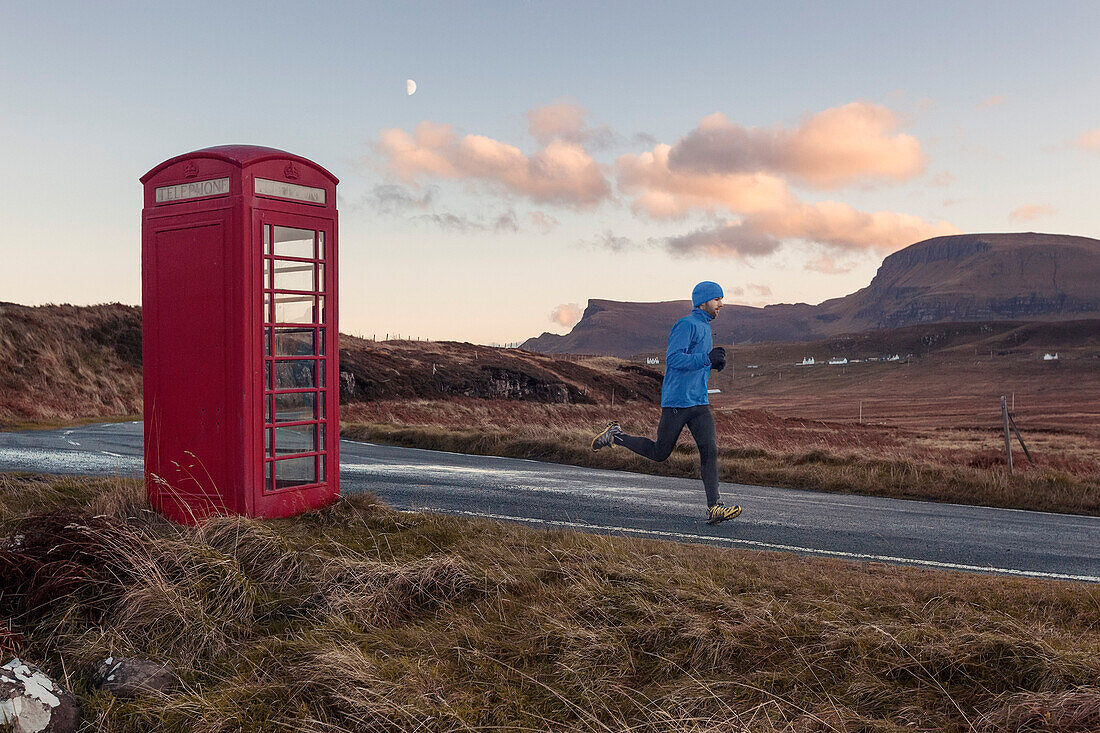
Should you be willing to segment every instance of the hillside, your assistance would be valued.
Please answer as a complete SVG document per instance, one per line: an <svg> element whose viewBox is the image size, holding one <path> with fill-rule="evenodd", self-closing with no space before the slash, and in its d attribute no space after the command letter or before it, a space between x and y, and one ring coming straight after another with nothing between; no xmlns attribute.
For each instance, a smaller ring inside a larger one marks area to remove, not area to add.
<svg viewBox="0 0 1100 733"><path fill-rule="evenodd" d="M772 341L808 341L841 334L938 322L1019 321L1058 321L1096 317L1100 312L1100 240L1064 235L1022 233L1014 234L974 234L940 237L920 242L886 257L869 286L854 293L816 305L782 304L757 308L733 305L726 307L713 325L716 341L727 343L756 343ZM663 351L671 324L690 309L690 302L635 303L591 299L580 322L565 336L546 333L525 342L521 348L544 353L604 354L625 357L646 352Z"/></svg>
<svg viewBox="0 0 1100 733"><path fill-rule="evenodd" d="M116 304L89 306L55 305L32 307L0 302L0 424L63 422L76 419L140 414L142 410L142 340L140 307ZM369 341L341 335L341 399L346 403L387 398L442 399L461 397L586 404L616 400L652 403L659 400L661 374L646 367L606 358L579 360L452 342Z"/></svg>

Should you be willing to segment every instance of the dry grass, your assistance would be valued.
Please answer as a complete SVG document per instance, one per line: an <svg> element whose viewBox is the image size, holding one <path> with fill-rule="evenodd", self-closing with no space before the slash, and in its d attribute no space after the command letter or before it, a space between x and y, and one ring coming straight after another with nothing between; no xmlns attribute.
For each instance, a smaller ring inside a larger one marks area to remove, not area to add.
<svg viewBox="0 0 1100 733"><path fill-rule="evenodd" d="M141 413L141 331L140 308L116 304L85 307L54 305L33 308L0 302L0 426L19 427L66 424L87 417L135 415Z"/></svg>
<svg viewBox="0 0 1100 733"><path fill-rule="evenodd" d="M40 663L76 691L92 729L110 731L362 731L366 730L735 731L1096 730L1100 649L1100 586L947 573L516 527L477 520L393 512L368 495L341 499L335 506L287 521L216 518L195 529L171 525L132 500L138 481L74 480L58 485L30 478L8 478L2 503L7 544L0 550L0 605L27 658ZM171 662L182 674L182 686L167 695L128 701L86 688L92 662L110 653ZM92 507L115 509L95 516Z"/></svg>
<svg viewBox="0 0 1100 733"><path fill-rule="evenodd" d="M1029 444L1038 465L1029 465L1017 451L1017 471L1010 476L1004 468L1003 437L983 429L925 431L780 417L765 410L718 409L715 413L718 432L720 479L727 482L760 484L836 492L1100 515L1100 444L1088 436L1052 432L1029 435ZM620 448L592 454L588 441L610 418L618 419L627 432L652 436L659 418L658 407L636 403L620 405L552 405L478 400L418 401L360 403L343 407L343 436L354 439L450 451L526 458L663 475L693 477L698 475L697 451L686 430L675 452L665 463L652 463Z"/></svg>

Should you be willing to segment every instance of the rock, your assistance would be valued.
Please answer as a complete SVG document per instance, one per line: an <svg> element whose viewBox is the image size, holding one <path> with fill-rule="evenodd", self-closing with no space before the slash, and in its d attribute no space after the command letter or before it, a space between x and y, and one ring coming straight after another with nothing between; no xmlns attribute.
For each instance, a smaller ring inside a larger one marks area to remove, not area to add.
<svg viewBox="0 0 1100 733"><path fill-rule="evenodd" d="M346 371L339 371L340 389L340 395L341 399L350 399L354 398L356 391L356 378L353 372Z"/></svg>
<svg viewBox="0 0 1100 733"><path fill-rule="evenodd" d="M101 689L122 697L164 693L174 687L179 680L173 668L150 661L136 659L108 657L99 663L91 678L91 686Z"/></svg>
<svg viewBox="0 0 1100 733"><path fill-rule="evenodd" d="M69 733L77 730L81 720L80 710L75 696L54 682L38 668L16 658L0 668L0 725L7 724L16 733Z"/></svg>

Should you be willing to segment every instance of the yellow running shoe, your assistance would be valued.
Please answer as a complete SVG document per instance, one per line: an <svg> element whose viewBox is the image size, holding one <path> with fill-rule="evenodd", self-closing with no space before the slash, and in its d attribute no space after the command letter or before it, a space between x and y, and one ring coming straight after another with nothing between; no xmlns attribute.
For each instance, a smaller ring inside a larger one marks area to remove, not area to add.
<svg viewBox="0 0 1100 733"><path fill-rule="evenodd" d="M741 514L742 510L739 505L730 506L726 506L720 502L709 508L707 523L711 525L736 518Z"/></svg>
<svg viewBox="0 0 1100 733"><path fill-rule="evenodd" d="M591 445L592 451L598 451L602 448L614 445L614 437L622 432L617 421L610 421L604 430L593 439Z"/></svg>

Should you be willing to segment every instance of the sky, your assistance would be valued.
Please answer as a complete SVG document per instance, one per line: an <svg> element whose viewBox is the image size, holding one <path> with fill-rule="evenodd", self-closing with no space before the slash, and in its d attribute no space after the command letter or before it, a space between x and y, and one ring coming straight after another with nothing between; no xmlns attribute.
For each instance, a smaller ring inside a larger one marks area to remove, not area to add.
<svg viewBox="0 0 1100 733"><path fill-rule="evenodd" d="M1100 4L1092 2L457 2L15 2L0 0L0 300L24 304L140 302L141 175L169 157L214 145L249 144L278 148L312 159L339 177L340 325L344 333L505 344L572 328L589 300L660 301L687 299L698 280L715 280L725 288L727 304L816 303L866 287L887 254L929 237L966 232L1036 231L1100 237L1097 196L1100 179Z"/></svg>

